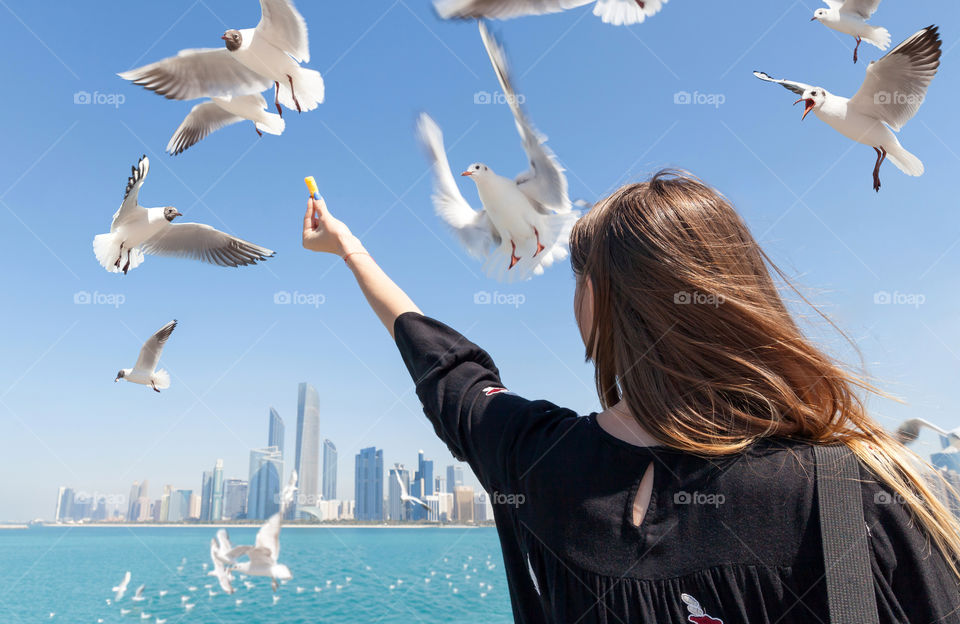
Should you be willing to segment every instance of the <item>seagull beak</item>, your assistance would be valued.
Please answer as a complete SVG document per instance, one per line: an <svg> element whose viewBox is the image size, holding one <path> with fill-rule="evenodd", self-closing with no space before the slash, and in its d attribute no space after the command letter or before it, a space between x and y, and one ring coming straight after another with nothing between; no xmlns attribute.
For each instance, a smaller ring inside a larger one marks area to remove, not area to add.
<svg viewBox="0 0 960 624"><path fill-rule="evenodd" d="M115 383L117 383L120 379L119 375L118 377L115 378Z"/></svg>
<svg viewBox="0 0 960 624"><path fill-rule="evenodd" d="M810 21L816 21L819 19L816 17L812 17Z"/></svg>
<svg viewBox="0 0 960 624"><path fill-rule="evenodd" d="M184 215L178 211L177 211L174 216L177 217L181 217Z"/></svg>
<svg viewBox="0 0 960 624"><path fill-rule="evenodd" d="M802 98L794 102L794 105L801 102L806 102L805 110L801 119L803 121L808 114L812 111L815 106L815 103L813 99L806 99Z"/></svg>
<svg viewBox="0 0 960 624"><path fill-rule="evenodd" d="M465 171L461 173L461 176L471 176L473 172L469 171Z"/></svg>
<svg viewBox="0 0 960 624"><path fill-rule="evenodd" d="M227 41L229 38L228 39L227 35L222 35L221 38L222 40Z"/></svg>

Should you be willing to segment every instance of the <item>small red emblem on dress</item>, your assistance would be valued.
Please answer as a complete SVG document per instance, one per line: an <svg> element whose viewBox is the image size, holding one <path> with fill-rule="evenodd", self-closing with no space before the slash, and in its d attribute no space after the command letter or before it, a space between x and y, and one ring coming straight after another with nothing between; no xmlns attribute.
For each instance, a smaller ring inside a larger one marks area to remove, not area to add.
<svg viewBox="0 0 960 624"><path fill-rule="evenodd" d="M681 599L686 605L689 612L688 621L697 624L723 624L722 620L710 616L705 613L697 600L687 594L681 594Z"/></svg>
<svg viewBox="0 0 960 624"><path fill-rule="evenodd" d="M497 387L492 387L492 386L484 389L483 391L486 396L490 396L501 393L508 392L507 388Z"/></svg>

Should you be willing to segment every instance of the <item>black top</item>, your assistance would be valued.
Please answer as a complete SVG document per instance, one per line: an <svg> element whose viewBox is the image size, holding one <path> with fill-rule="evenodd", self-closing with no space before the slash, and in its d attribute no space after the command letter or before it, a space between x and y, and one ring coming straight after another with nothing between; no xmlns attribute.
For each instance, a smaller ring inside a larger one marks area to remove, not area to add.
<svg viewBox="0 0 960 624"><path fill-rule="evenodd" d="M715 624L806 624L828 622L812 446L770 438L733 457L707 459L662 447L637 447L613 437L599 426L595 414L583 417L545 401L529 401L505 390L489 355L448 326L411 312L395 321L396 340L429 420L456 458L468 462L492 500L516 622L564 622L570 624L636 622ZM861 467L865 518L870 532L871 562L881 623L960 622L960 592L940 553L931 550L894 495ZM654 463L653 494L641 526L632 525L633 500L643 473Z"/></svg>

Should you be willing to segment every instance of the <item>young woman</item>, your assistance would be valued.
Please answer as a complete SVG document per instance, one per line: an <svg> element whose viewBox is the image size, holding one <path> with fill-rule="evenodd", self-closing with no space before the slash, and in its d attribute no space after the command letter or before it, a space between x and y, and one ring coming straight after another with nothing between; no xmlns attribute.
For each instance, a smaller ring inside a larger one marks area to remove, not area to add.
<svg viewBox="0 0 960 624"><path fill-rule="evenodd" d="M801 623L828 622L812 445L844 444L860 459L865 520L868 527L874 586L881 622L960 622L957 562L960 546L957 520L936 499L911 455L868 416L856 392L874 389L841 368L805 338L784 305L769 271L774 268L731 205L717 192L689 176L666 172L620 189L594 207L574 228L569 246L577 282L573 306L604 411L584 417L545 401L529 401L505 390L490 355L450 328L423 315L321 201L310 201L304 223L303 246L343 257L372 307L394 337L434 429L456 457L468 462L493 500L524 500L522 505L493 505L517 622Z"/></svg>

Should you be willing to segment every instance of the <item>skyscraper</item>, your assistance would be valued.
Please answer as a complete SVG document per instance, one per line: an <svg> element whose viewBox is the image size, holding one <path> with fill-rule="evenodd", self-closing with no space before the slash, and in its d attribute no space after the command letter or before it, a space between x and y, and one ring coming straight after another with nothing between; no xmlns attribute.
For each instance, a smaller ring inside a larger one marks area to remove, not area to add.
<svg viewBox="0 0 960 624"><path fill-rule="evenodd" d="M204 471L202 474L201 501L201 506L200 519L203 521L211 521L211 515L212 493L213 473L209 471Z"/></svg>
<svg viewBox="0 0 960 624"><path fill-rule="evenodd" d="M297 517L297 508L301 506L316 506L319 501L318 481L319 473L319 400L317 392L312 386L306 383L300 383L298 390L298 405L295 468L298 474L298 490L295 504L291 506L290 517Z"/></svg>
<svg viewBox="0 0 960 624"><path fill-rule="evenodd" d="M73 514L74 492L72 488L60 487L59 489L55 521L61 522L67 519L73 519Z"/></svg>
<svg viewBox="0 0 960 624"><path fill-rule="evenodd" d="M427 496L433 495L434 480L433 477L433 461L424 459L424 453L421 449L418 453L418 469L415 475L413 483L410 484L411 495L423 499ZM414 506L412 515L412 519L417 520L423 520L427 519L427 510L419 506Z"/></svg>
<svg viewBox="0 0 960 624"><path fill-rule="evenodd" d="M210 521L218 521L222 519L223 507L223 459L218 459L214 467L211 488L211 510Z"/></svg>
<svg viewBox="0 0 960 624"><path fill-rule="evenodd" d="M468 486L456 486L454 493L454 513L456 521L461 524L470 524L474 522L474 491L472 487Z"/></svg>
<svg viewBox="0 0 960 624"><path fill-rule="evenodd" d="M454 488L459 485L463 485L463 467L460 465L449 465L446 470L447 474L446 481L446 492L453 494L455 490Z"/></svg>
<svg viewBox="0 0 960 624"><path fill-rule="evenodd" d="M401 489L400 482L402 482L404 487L409 491L410 483L410 474L408 470L404 468L402 464L397 463L389 470L388 479L388 516L390 521L404 521L409 519L409 505L401 499Z"/></svg>
<svg viewBox="0 0 960 624"><path fill-rule="evenodd" d="M279 510L279 501L283 463L279 450L275 447L267 447L262 449L254 449L250 451L249 480L247 499L247 519L267 519Z"/></svg>
<svg viewBox="0 0 960 624"><path fill-rule="evenodd" d="M285 425L283 420L275 409L271 406L269 414L268 446L274 446L278 448L282 459L284 453Z"/></svg>
<svg viewBox="0 0 960 624"><path fill-rule="evenodd" d="M338 454L335 445L328 439L324 439L323 446L322 496L325 501L337 500L337 472Z"/></svg>
<svg viewBox="0 0 960 624"><path fill-rule="evenodd" d="M138 481L134 481L131 487L128 499L127 520L132 522L137 520L135 513L134 514L136 508L138 499L140 495L140 487Z"/></svg>
<svg viewBox="0 0 960 624"><path fill-rule="evenodd" d="M372 447L360 450L356 456L355 475L355 497L356 503L355 518L359 520L378 521L383 521L383 451Z"/></svg>
<svg viewBox="0 0 960 624"><path fill-rule="evenodd" d="M248 492L248 481L237 479L227 479L224 483L224 500L223 519L232 520L245 517Z"/></svg>

